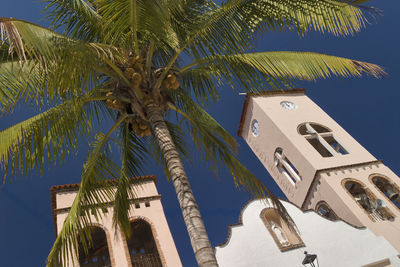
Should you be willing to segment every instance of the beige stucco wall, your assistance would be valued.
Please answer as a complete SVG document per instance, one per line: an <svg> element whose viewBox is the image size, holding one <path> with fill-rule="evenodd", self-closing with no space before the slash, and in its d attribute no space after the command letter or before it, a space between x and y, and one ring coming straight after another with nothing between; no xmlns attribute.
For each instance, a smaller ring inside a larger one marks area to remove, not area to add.
<svg viewBox="0 0 400 267"><path fill-rule="evenodd" d="M146 198L139 202L141 208L135 208L135 204L131 204L130 217L132 221L136 219L143 219L151 225L154 237L163 266L167 266L178 267L182 265L165 216L161 202L155 185L153 181L145 181L139 185L135 186L135 190L137 198ZM113 267L131 267L129 256L129 252L127 251L126 242L120 231L116 231L112 224L113 207L109 205L108 212L98 221L92 216L92 220L96 222L95 225L102 227L106 231L108 241L109 249ZM57 229L59 233L69 210L61 211L57 210L67 208L71 206L76 194L76 191L57 192L56 198ZM145 202L150 202L150 207L145 207ZM77 266L76 263L70 266Z"/></svg>

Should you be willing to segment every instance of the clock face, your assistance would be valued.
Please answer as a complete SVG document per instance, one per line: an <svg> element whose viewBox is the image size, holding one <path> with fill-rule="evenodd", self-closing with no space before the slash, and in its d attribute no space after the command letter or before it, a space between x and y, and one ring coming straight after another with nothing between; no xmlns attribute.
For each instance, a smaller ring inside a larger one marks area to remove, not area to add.
<svg viewBox="0 0 400 267"><path fill-rule="evenodd" d="M297 105L295 103L288 101L283 101L279 104L284 108L289 110L293 110L297 109Z"/></svg>
<svg viewBox="0 0 400 267"><path fill-rule="evenodd" d="M251 127L252 134L256 137L259 135L259 125L258 121L254 119L252 122Z"/></svg>

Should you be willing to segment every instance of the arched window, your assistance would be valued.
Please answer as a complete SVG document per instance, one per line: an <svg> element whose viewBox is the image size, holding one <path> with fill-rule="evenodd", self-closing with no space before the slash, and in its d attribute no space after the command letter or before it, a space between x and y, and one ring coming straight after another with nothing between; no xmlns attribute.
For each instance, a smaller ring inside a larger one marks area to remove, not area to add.
<svg viewBox="0 0 400 267"><path fill-rule="evenodd" d="M382 193L394 204L399 208L400 208L400 191L398 187L387 179L383 177L379 176L373 176L371 180Z"/></svg>
<svg viewBox="0 0 400 267"><path fill-rule="evenodd" d="M131 223L131 237L127 241L128 249L130 254L132 266L135 267L143 266L150 267L160 267L162 266L160 258L154 238L151 227L146 221L141 219L135 221Z"/></svg>
<svg viewBox="0 0 400 267"><path fill-rule="evenodd" d="M322 201L316 205L316 210L319 215L333 221L338 219L337 215L334 212L328 205L326 202Z"/></svg>
<svg viewBox="0 0 400 267"><path fill-rule="evenodd" d="M366 212L369 216L372 221L393 220L394 216L386 206L382 200L376 198L374 194L370 190L359 183L353 180L348 180L344 185L347 191L351 194L354 199Z"/></svg>
<svg viewBox="0 0 400 267"><path fill-rule="evenodd" d="M295 185L297 181L301 181L301 178L298 171L283 152L284 151L280 148L275 149L274 158L274 165L278 168L279 172L283 174L289 181L292 185Z"/></svg>
<svg viewBox="0 0 400 267"><path fill-rule="evenodd" d="M88 229L91 233L92 241L89 245L87 253L86 254L83 246L81 242L79 242L78 251L79 259L79 263L81 267L112 267L111 263L109 251L106 234L102 228L93 226Z"/></svg>
<svg viewBox="0 0 400 267"><path fill-rule="evenodd" d="M349 154L348 150L344 148L344 146L336 139L331 130L324 126L315 123L307 122L299 125L298 130L299 134L303 135L306 139L319 153L323 157L330 157L338 155Z"/></svg>
<svg viewBox="0 0 400 267"><path fill-rule="evenodd" d="M276 243L281 251L285 251L290 249L304 246L304 244L300 237L296 231L290 229L287 224L278 213L275 209L271 208L263 210L260 215L265 225Z"/></svg>

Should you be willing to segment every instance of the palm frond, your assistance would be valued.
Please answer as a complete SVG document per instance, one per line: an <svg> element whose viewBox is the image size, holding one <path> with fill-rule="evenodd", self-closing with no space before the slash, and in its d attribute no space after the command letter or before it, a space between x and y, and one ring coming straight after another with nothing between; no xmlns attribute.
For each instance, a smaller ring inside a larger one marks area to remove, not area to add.
<svg viewBox="0 0 400 267"><path fill-rule="evenodd" d="M137 36L140 37L141 44L145 44L151 40L157 42L157 47L165 45L174 48L178 46L178 40L176 34L171 26L169 9L167 1L159 0L154 1L138 0L101 0L96 2L99 14L101 15L105 28L108 29L103 41L110 44L117 45L131 51L138 48L133 47L134 42L134 36L131 29L135 28ZM134 9L132 4L136 4ZM134 15L132 11L136 10Z"/></svg>
<svg viewBox="0 0 400 267"><path fill-rule="evenodd" d="M91 42L99 42L104 34L104 29L100 15L96 12L95 4L90 1L82 0L45 0L46 5L44 12L47 18L51 20L51 27L55 29L63 28L65 34L70 37Z"/></svg>
<svg viewBox="0 0 400 267"><path fill-rule="evenodd" d="M12 177L26 173L32 172L35 168L43 169L45 161L51 166L55 166L56 162L65 160L66 156L78 150L78 140L80 136L84 136L89 137L92 130L92 123L93 119L90 105L87 104L92 98L85 96L68 101L30 118L0 132L0 166L4 171L4 180L9 171Z"/></svg>
<svg viewBox="0 0 400 267"><path fill-rule="evenodd" d="M244 18L255 30L267 31L272 30L296 30L301 36L312 30L323 33L327 32L337 36L340 35L349 35L360 31L365 24L366 20L363 10L373 15L374 9L367 9L359 6L360 3L350 0L312 0L308 1L294 0L281 0L277 1L269 0L262 0L260 1L253 1L250 5L246 6L247 10L243 10Z"/></svg>
<svg viewBox="0 0 400 267"><path fill-rule="evenodd" d="M239 86L244 89L255 92L272 88L277 89L291 87L295 79L302 80L313 81L317 79L323 79L328 78L332 75L340 77L361 76L363 73L378 77L385 75L384 70L377 65L360 61L345 58L310 52L301 52L279 51L277 52L268 52L252 53L232 55L218 55L212 56L200 61L199 64L218 77L222 77L234 87Z"/></svg>
<svg viewBox="0 0 400 267"><path fill-rule="evenodd" d="M120 55L119 50L114 47L98 43L88 43L71 39L35 24L20 20L12 19L0 18L0 29L1 41L9 45L9 53L13 53L17 54L22 66L29 59L47 78L46 90L57 90L57 94L64 95L70 93L75 93L84 88L91 88L92 85L97 83L96 74L98 74L100 66L104 66L106 60L112 61Z"/></svg>
<svg viewBox="0 0 400 267"><path fill-rule="evenodd" d="M141 138L138 138L129 128L129 123L123 123L120 128L120 145L122 160L121 172L116 187L114 204L113 209L113 223L116 228L117 224L129 239L130 233L130 225L129 216L130 200L137 198L133 187L135 180L132 180L131 177L140 176L143 172L143 166L145 162L146 153L148 155L147 149Z"/></svg>
<svg viewBox="0 0 400 267"><path fill-rule="evenodd" d="M192 19L186 20L184 24L187 31L187 37L183 43L183 47L191 45L190 50L193 50L203 55L216 54L229 54L242 53L252 47L253 36L254 30L259 30L263 31L274 30L296 29L300 35L307 33L312 28L317 31L331 33L335 35L347 35L360 31L365 22L365 18L360 8L355 4L350 1L332 0L312 0L308 1L294 0L245 0L235 1L231 0L224 3L220 6L211 6L207 12L202 12ZM193 51L188 52L192 55Z"/></svg>
<svg viewBox="0 0 400 267"><path fill-rule="evenodd" d="M185 69L181 71L179 76L181 81L181 87L187 91L193 93L195 99L203 105L209 104L210 100L214 102L219 99L219 94L216 86L222 84L221 75L217 75L217 73L209 71L208 67L203 65L201 68L195 68Z"/></svg>
<svg viewBox="0 0 400 267"><path fill-rule="evenodd" d="M120 118L106 134L98 133L86 160L83 169L79 189L61 230L58 235L48 257L47 267L66 266L71 261L73 256L78 250L78 239L86 252L91 244L91 238L90 231L84 230L91 225L92 221L97 221L102 217L102 213L97 210L104 208L106 204L114 199L114 191L111 186L106 180L116 177L120 174L120 169L109 157L107 143L111 134L126 118L126 116Z"/></svg>
<svg viewBox="0 0 400 267"><path fill-rule="evenodd" d="M186 125L196 147L200 151L204 151L205 161L210 165L210 169L215 170L218 174L218 149L221 148L226 153L230 153L232 154L237 152L237 142L228 132L205 111L193 101L187 93L181 90L180 90L173 95L175 106L171 104L170 107L178 112L186 122Z"/></svg>
<svg viewBox="0 0 400 267"><path fill-rule="evenodd" d="M43 105L44 99L51 101L54 97L53 90L46 90L47 86L47 82L45 73L41 71L33 62L29 60L22 63L18 60L13 61L0 61L0 113L12 112L16 104L22 99L26 102L36 102L35 104L39 106Z"/></svg>

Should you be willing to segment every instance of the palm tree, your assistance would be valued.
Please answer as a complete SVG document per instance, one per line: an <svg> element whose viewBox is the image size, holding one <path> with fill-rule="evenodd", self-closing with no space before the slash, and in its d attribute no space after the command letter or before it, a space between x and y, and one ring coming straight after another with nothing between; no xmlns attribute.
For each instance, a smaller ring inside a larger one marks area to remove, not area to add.
<svg viewBox="0 0 400 267"><path fill-rule="evenodd" d="M39 107L43 112L0 132L0 165L4 170L4 180L52 166L78 151L78 140L85 137L91 144L87 158L83 166L80 187L69 214L55 242L48 258L48 266L63 266L77 250L77 244L90 245L90 234L87 229L92 219L100 217L103 203L114 201L114 224L129 236L129 200L136 194L131 190L129 177L141 174L144 162L151 157L164 167L167 176L174 185L196 258L199 266L218 266L182 163L182 158L188 156L185 137L190 136L200 155L215 172L221 163L230 170L236 185L242 186L257 197L262 197L271 192L235 158L236 142L203 108L211 101L217 101L219 86L225 84L255 93L265 90L288 88L295 79L313 80L334 75L345 77L367 73L377 77L385 73L379 66L354 60L310 52L250 52L255 35L272 31L296 30L299 35L305 35L312 29L337 35L348 35L360 31L366 20L359 5L369 0L245 0L227 1L221 4L206 0L47 0L46 14L51 21L52 28L48 29L29 22L11 18L0 18L0 108L2 114L12 113L18 103ZM111 155L115 149L115 143L121 156L121 162L117 163ZM105 133L99 130L105 120L114 122ZM285 209L272 197L280 212L285 216ZM106 181L119 176L118 182L111 183Z"/></svg>

